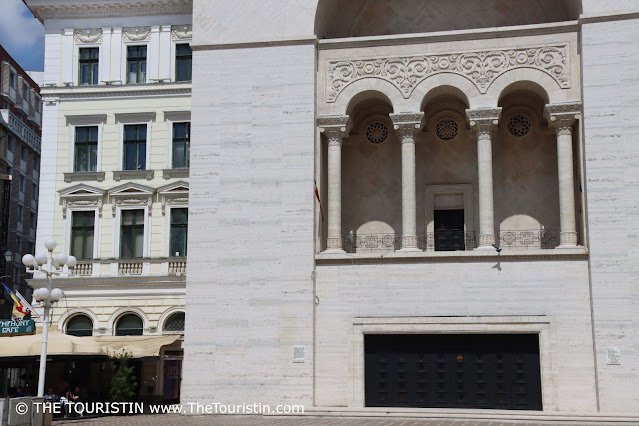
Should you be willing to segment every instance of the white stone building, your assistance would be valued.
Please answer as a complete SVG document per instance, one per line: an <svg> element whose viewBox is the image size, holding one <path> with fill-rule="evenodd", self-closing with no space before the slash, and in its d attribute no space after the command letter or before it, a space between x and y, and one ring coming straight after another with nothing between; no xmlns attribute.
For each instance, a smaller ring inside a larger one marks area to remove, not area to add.
<svg viewBox="0 0 639 426"><path fill-rule="evenodd" d="M47 143L43 150L41 200L36 249L42 249L45 239L55 238L61 251L75 255L79 260L72 275L55 280L55 285L64 291L66 297L53 312L54 322L63 333L85 336L155 336L183 334L188 215L191 88L191 2L142 2L40 1L27 2L34 15L43 22L46 30L45 51L43 133ZM161 347L160 360L144 361L139 364L139 398L177 400L180 376L173 374L182 361L181 338L174 345ZM99 388L103 383L95 383L99 363L84 366L92 381L74 376L85 387ZM172 384L165 383L168 370ZM39 287L39 280L33 280L33 286Z"/></svg>
<svg viewBox="0 0 639 426"><path fill-rule="evenodd" d="M374 411L373 406L542 410L546 413L636 414L639 400L636 313L637 216L636 125L634 102L639 1L464 2L460 1L270 1L244 2L194 1L193 149L190 244L183 400L191 401L301 403L309 407L347 407ZM314 180L319 188L322 212L314 197Z"/></svg>
<svg viewBox="0 0 639 426"><path fill-rule="evenodd" d="M189 231L183 402L302 404L311 409L400 410L407 407L460 410L493 409L490 415L501 416L509 409L541 411L545 414L636 415L639 399L637 313L637 198L635 94L639 1L403 1L271 0L238 2L193 1L193 137ZM166 275L169 264L123 262L117 250L117 225L122 219L120 200L146 200L145 226L151 226L150 257L162 257L166 245L152 244L162 228L162 201L152 195L175 178L160 176L171 113L186 112L186 85L172 83L173 55L158 54L154 47L172 39L168 27L190 23L190 2L174 0L54 1L28 1L47 26L47 63L44 95L43 168L51 187L42 186L39 238L68 239L70 200L82 200L103 225L99 249L110 261L91 261L90 273L118 275L118 295L131 290L121 268ZM112 162L103 182L64 182L64 173L73 179L68 148L77 113L99 121L104 137L98 157ZM124 85L124 33L125 28L150 26L149 75L168 81L160 85ZM132 123L152 123L154 151L146 151L155 172L121 173L120 127ZM91 38L99 49L98 86L79 87L77 37ZM85 97L94 91L110 95L106 118ZM82 13L66 5L83 4Z"/></svg>

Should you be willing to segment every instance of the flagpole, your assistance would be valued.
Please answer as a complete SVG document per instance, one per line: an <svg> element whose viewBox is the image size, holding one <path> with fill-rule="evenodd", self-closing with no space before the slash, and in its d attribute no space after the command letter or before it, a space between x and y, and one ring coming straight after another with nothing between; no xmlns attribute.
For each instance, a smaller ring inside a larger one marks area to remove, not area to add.
<svg viewBox="0 0 639 426"><path fill-rule="evenodd" d="M48 339L49 324L50 302L49 297L43 301L44 308L42 321L43 325L41 348L39 372L38 392L37 397L44 397L44 392L46 373L46 363ZM52 251L47 254L47 263L46 265L49 272L52 272ZM49 293L51 292L51 274L47 272L46 287Z"/></svg>

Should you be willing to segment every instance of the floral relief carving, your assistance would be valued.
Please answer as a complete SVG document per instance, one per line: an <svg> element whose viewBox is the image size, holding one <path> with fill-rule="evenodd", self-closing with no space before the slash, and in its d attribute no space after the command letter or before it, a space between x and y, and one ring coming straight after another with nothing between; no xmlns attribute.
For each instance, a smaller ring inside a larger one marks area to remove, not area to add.
<svg viewBox="0 0 639 426"><path fill-rule="evenodd" d="M389 82L399 89L405 98L408 98L416 86L427 77L441 73L454 73L469 79L482 94L486 93L490 85L499 75L516 68L536 68L548 74L563 88L570 88L569 43L559 45L455 53L445 54L423 55L400 57L332 60L327 61L326 102L334 103L343 89L355 81L366 78L380 78Z"/></svg>
<svg viewBox="0 0 639 426"><path fill-rule="evenodd" d="M172 26L171 29L171 37L173 40L180 39L191 39L192 37L192 25L179 25L177 26Z"/></svg>
<svg viewBox="0 0 639 426"><path fill-rule="evenodd" d="M151 26L145 27L126 27L122 29L122 36L125 41L146 41L150 40L151 34Z"/></svg>
<svg viewBox="0 0 639 426"><path fill-rule="evenodd" d="M101 43L103 39L103 30L100 28L96 28L94 29L76 29L74 32L74 38L76 43Z"/></svg>

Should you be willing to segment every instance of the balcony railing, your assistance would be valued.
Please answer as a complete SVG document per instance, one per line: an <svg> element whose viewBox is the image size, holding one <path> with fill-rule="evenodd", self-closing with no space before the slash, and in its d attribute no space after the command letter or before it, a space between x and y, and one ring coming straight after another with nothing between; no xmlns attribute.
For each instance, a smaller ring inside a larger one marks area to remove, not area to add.
<svg viewBox="0 0 639 426"><path fill-rule="evenodd" d="M440 230L430 233L423 233L418 236L418 248L427 251L448 251L471 250L476 247L475 240L475 233L469 232L450 230ZM387 233L385 234L347 234L343 236L343 240L344 250L349 253L361 253L392 252L401 248L401 235L397 233Z"/></svg>
<svg viewBox="0 0 639 426"><path fill-rule="evenodd" d="M102 259L80 260L73 269L69 271L73 276L94 277L133 276L182 276L186 275L187 262L185 257L173 257L169 258L150 258L128 259Z"/></svg>
<svg viewBox="0 0 639 426"><path fill-rule="evenodd" d="M540 249L550 249L554 248L559 244L558 233L557 229L538 229L536 230L500 230L499 235L499 245L505 249L531 249L535 248Z"/></svg>

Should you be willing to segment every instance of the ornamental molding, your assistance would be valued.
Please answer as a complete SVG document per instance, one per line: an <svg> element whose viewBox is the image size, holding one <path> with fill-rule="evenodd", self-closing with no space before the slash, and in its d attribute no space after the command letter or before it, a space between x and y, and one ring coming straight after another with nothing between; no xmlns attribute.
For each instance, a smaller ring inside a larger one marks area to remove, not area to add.
<svg viewBox="0 0 639 426"><path fill-rule="evenodd" d="M398 133L401 138L402 143L414 143L414 135L418 133L424 124L424 115L423 111L418 113L390 114L389 116L393 123L393 127Z"/></svg>
<svg viewBox="0 0 639 426"><path fill-rule="evenodd" d="M74 30L74 39L76 43L101 43L103 39L103 32L102 28L95 28L93 29L78 29Z"/></svg>
<svg viewBox="0 0 639 426"><path fill-rule="evenodd" d="M185 181L178 181L159 188L157 191L160 197L162 215L165 215L167 204L188 204L189 198L189 183Z"/></svg>
<svg viewBox="0 0 639 426"><path fill-rule="evenodd" d="M573 103L550 104L545 106L544 111L544 115L549 124L549 126L555 129L557 135L572 135L572 127L575 121L581 119L581 112L582 104L579 102L571 102Z"/></svg>
<svg viewBox="0 0 639 426"><path fill-rule="evenodd" d="M478 133L477 135L479 140L490 139L492 130L498 125L500 116L503 108L482 108L473 110L469 109L466 110L466 114L470 122L471 128L475 128Z"/></svg>
<svg viewBox="0 0 639 426"><path fill-rule="evenodd" d="M404 98L408 99L417 85L430 76L445 73L457 74L471 81L482 94L486 93L495 79L508 71L523 68L534 68L546 73L555 80L562 89L571 88L570 43L565 43L543 46L471 51L462 51L451 53L389 57L373 57L330 60L326 60L325 102L334 103L341 92L351 83L367 78L379 78L393 84L402 94Z"/></svg>
<svg viewBox="0 0 639 426"><path fill-rule="evenodd" d="M192 25L179 25L171 27L171 40L188 40L192 39Z"/></svg>
<svg viewBox="0 0 639 426"><path fill-rule="evenodd" d="M97 207L98 211L99 217L102 217L102 212L103 200L101 197L97 199L72 199L62 198L61 200L63 219L66 219L67 215L67 209L77 207Z"/></svg>
<svg viewBox="0 0 639 426"><path fill-rule="evenodd" d="M111 85L97 86L103 88L93 91L91 86L78 86L70 90L62 87L60 91L53 89L50 93L54 92L55 97L47 99L53 99L57 102L65 100L80 100L105 98L120 99L152 97L191 96L191 87L189 83L187 87L180 87L157 89L152 87L139 90L118 90L120 85ZM179 83L170 83L173 84L183 86Z"/></svg>
<svg viewBox="0 0 639 426"><path fill-rule="evenodd" d="M122 0L115 0L87 3L81 5L71 4L56 4L49 0L34 0L29 2L29 7L36 17L42 22L49 19L94 18L163 15L192 15L192 0L148 0L144 1Z"/></svg>
<svg viewBox="0 0 639 426"><path fill-rule="evenodd" d="M341 145L342 139L348 136L352 123L349 116L345 115L346 116L327 116L317 117L316 121L321 133L324 133L328 141L329 146Z"/></svg>
<svg viewBox="0 0 639 426"><path fill-rule="evenodd" d="M68 208L79 207L97 207L100 218L102 214L103 198L106 193L105 190L97 188L84 184L79 184L63 190L58 191L62 208L63 218L66 219Z"/></svg>
<svg viewBox="0 0 639 426"><path fill-rule="evenodd" d="M136 42L139 41L149 41L151 37L151 26L145 26L143 27L128 27L122 28L122 37L125 42L128 41Z"/></svg>

